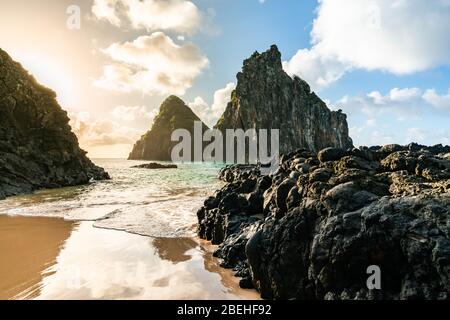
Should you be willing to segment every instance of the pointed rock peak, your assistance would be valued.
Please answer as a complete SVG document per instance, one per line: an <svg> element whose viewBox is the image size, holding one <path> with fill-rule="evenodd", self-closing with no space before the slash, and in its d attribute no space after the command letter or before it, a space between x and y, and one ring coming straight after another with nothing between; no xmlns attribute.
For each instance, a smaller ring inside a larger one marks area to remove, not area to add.
<svg viewBox="0 0 450 320"><path fill-rule="evenodd" d="M167 104L170 105L185 105L184 101L180 98L174 95L172 95L165 99L165 102L164 100L163 105Z"/></svg>
<svg viewBox="0 0 450 320"><path fill-rule="evenodd" d="M164 101L161 105L161 112L173 111L177 109L184 108L188 107L187 106L183 100L176 96L172 95L167 98Z"/></svg>
<svg viewBox="0 0 450 320"><path fill-rule="evenodd" d="M281 53L276 45L272 45L270 49L262 53L256 52L248 59L244 61L244 67L243 71L245 72L249 71L255 67L260 68L263 66L274 68L282 70L282 66Z"/></svg>
<svg viewBox="0 0 450 320"><path fill-rule="evenodd" d="M181 122L198 121L202 121L187 104L181 99L175 95L171 95L163 101L160 107L160 111L158 115L155 119L155 123L163 121L167 121L169 119L174 118Z"/></svg>
<svg viewBox="0 0 450 320"><path fill-rule="evenodd" d="M243 70L237 74L237 82L236 89L232 95L231 100L215 128L222 130L239 128L246 129L252 128L261 129L280 129L280 151L287 154L293 150L305 148L315 152L328 147L337 147L345 149L352 146L352 142L348 135L348 126L345 115L340 112L333 112L327 108L326 104L316 94L312 93L309 85L298 77L291 78L283 69L281 53L274 44L269 50L263 53L254 53L249 59L245 60Z"/></svg>
<svg viewBox="0 0 450 320"><path fill-rule="evenodd" d="M144 160L167 161L171 161L171 153L172 149L177 143L172 141L171 137L174 131L178 129L187 129L191 134L192 140L194 136L195 123L201 120L183 100L176 96L171 95L161 104L160 111L155 118L151 129L136 142L129 156L129 160ZM202 127L203 132L209 129L202 121Z"/></svg>

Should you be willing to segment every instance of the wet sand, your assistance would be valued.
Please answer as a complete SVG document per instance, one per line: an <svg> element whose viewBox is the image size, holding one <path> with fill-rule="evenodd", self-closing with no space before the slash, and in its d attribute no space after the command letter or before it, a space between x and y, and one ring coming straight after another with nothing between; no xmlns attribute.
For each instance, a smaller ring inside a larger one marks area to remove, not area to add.
<svg viewBox="0 0 450 320"><path fill-rule="evenodd" d="M65 221L60 219L42 218L14 217L4 216L0 216L0 299L11 299L28 290L31 290L30 298L39 294L39 284L45 275L46 270L56 263L56 259L64 243L69 237L74 226L74 223Z"/></svg>
<svg viewBox="0 0 450 320"><path fill-rule="evenodd" d="M191 238L151 238L119 231L101 229L93 227L93 222L69 222L59 219L0 216L0 299L187 299L259 299L256 291L239 289L238 279L233 276L232 271L220 268L218 260L212 257L214 247L205 242Z"/></svg>

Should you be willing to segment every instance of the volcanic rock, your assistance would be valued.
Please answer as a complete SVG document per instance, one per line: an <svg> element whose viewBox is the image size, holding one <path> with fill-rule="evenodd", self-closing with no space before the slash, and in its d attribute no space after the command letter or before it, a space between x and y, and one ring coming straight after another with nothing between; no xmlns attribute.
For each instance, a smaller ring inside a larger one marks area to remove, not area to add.
<svg viewBox="0 0 450 320"><path fill-rule="evenodd" d="M197 115L179 98L175 96L170 96L161 105L159 114L155 119L151 129L136 142L129 156L128 160L144 160L167 161L171 161L171 154L173 147L179 142L172 142L171 137L173 132L178 129L187 129L191 134L191 145L192 147L191 154L194 154L194 123L201 121ZM202 123L202 132L208 130L208 127Z"/></svg>
<svg viewBox="0 0 450 320"><path fill-rule="evenodd" d="M220 245L215 255L223 260L222 266L234 269L244 287L249 288L251 283L266 299L331 299L335 300L358 299L450 299L450 160L447 146L426 147L415 144L405 147L397 146L351 149L344 153L327 150L319 152L322 161L306 150L299 150L283 157L278 171L270 176L261 176L259 167L233 166L222 169L219 176L228 183L208 201L219 205L200 208L198 215L199 236ZM367 283L369 266L378 266L381 271L381 289L369 289ZM252 207L238 204L239 198L252 198ZM255 181L252 188L241 188L248 180ZM311 163L311 170L303 170L302 163ZM226 199L234 199L223 206Z"/></svg>
<svg viewBox="0 0 450 320"><path fill-rule="evenodd" d="M144 164L131 167L133 168L144 169L176 169L179 167L176 165L172 164L168 164L150 163L146 163L148 164Z"/></svg>
<svg viewBox="0 0 450 320"><path fill-rule="evenodd" d="M13 61L7 53L0 49L0 199L10 196L32 192L37 189L79 185L95 180L109 179L108 174L101 168L93 164L86 156L86 152L80 149L77 138L69 125L69 119L66 112L57 104L55 92L41 85L18 63Z"/></svg>
<svg viewBox="0 0 450 320"><path fill-rule="evenodd" d="M222 131L229 129L241 129L245 131L249 129L280 129L280 153L286 153L296 149L303 148L316 152L327 147L332 147L346 149L352 147L352 141L349 137L346 115L339 111L330 111L325 103L312 91L307 83L298 77L291 78L282 68L281 54L275 44L268 51L261 54L256 52L244 62L243 70L237 76L237 89L232 93L231 100L216 127Z"/></svg>

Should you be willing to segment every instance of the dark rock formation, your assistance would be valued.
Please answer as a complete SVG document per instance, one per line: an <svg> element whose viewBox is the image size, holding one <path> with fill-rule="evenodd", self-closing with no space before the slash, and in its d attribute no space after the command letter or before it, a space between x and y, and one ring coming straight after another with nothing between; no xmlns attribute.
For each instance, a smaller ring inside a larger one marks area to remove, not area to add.
<svg viewBox="0 0 450 320"><path fill-rule="evenodd" d="M170 96L161 105L159 114L155 119L152 127L134 146L132 151L129 156L129 160L144 160L167 161L171 161L171 154L173 147L179 142L171 142L171 134L177 129L186 129L191 133L192 141L192 155L194 146L194 122L201 121L197 115L179 98L175 96ZM209 129L203 123L203 132Z"/></svg>
<svg viewBox="0 0 450 320"><path fill-rule="evenodd" d="M254 286L266 299L450 299L450 154L450 147L426 147L412 144L406 147L395 145L345 150L329 149L319 152L319 158L307 150L299 150L283 156L279 170L271 176L261 176L257 167L241 166L226 167L220 173L220 177L229 184L208 199L198 213L200 237L221 245L214 255L223 259L223 266L235 269L243 287ZM367 268L373 264L381 268L381 290L369 290L367 286Z"/></svg>
<svg viewBox="0 0 450 320"><path fill-rule="evenodd" d="M86 152L80 149L77 138L71 130L67 114L57 103L55 93L37 83L35 79L26 72L19 63L13 61L8 54L0 49L0 198L31 192L36 189L69 186L88 183L92 179L98 180L110 178L103 169L96 166L86 157Z"/></svg>
<svg viewBox="0 0 450 320"><path fill-rule="evenodd" d="M228 105L225 112L215 127L221 130L232 129L280 129L280 152L285 153L300 148L304 148L316 152L327 147L347 148L353 146L348 134L348 127L345 114L340 111L336 112L330 111L325 104L310 88L306 82L297 77L292 78L283 71L281 55L276 46L272 46L270 50L261 54L256 52L249 59L244 62L243 70L237 76L238 81L236 90L232 94L232 100Z"/></svg>
<svg viewBox="0 0 450 320"><path fill-rule="evenodd" d="M131 167L133 168L144 169L176 169L179 167L176 165L172 164L164 165L166 164L152 163L146 163L148 164L144 164Z"/></svg>

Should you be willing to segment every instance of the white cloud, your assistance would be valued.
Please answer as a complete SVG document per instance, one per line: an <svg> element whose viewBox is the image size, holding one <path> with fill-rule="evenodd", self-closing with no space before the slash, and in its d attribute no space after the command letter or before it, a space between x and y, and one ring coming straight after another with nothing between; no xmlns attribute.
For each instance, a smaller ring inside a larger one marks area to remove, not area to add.
<svg viewBox="0 0 450 320"><path fill-rule="evenodd" d="M349 133L352 138L356 136L356 140L353 141L356 146L364 145L368 146L377 145L382 145L391 144L396 142L396 138L392 135L388 133L378 130L379 129L368 128L369 126L364 125L359 127L358 126L350 127L349 129Z"/></svg>
<svg viewBox="0 0 450 320"><path fill-rule="evenodd" d="M386 100L379 91L373 91L368 94L367 95L368 98L371 98L374 104L379 105L385 104Z"/></svg>
<svg viewBox="0 0 450 320"><path fill-rule="evenodd" d="M169 37L161 32L156 32L148 36L141 36L131 42L115 43L102 51L115 62L104 67L103 74L101 78L95 82L95 85L106 89L123 92L140 91L145 94L154 95L175 94L184 95L185 91L192 86L194 80L209 63L208 59L203 55L197 47L190 43L178 45Z"/></svg>
<svg viewBox="0 0 450 320"><path fill-rule="evenodd" d="M422 95L422 91L418 88L406 88L400 89L398 88L394 88L389 91L389 93L383 96L379 91L374 91L367 94L367 98L370 98L372 103L379 106L377 107L378 109L380 105L384 105L390 108L393 106L397 106L405 102L407 108L407 104L411 104L411 102L421 102Z"/></svg>
<svg viewBox="0 0 450 320"><path fill-rule="evenodd" d="M290 76L297 75L309 83L313 90L318 90L325 87L338 80L351 68L348 64L343 63L333 57L322 54L319 47L314 47L311 49L304 49L300 50L288 61L283 62L283 68Z"/></svg>
<svg viewBox="0 0 450 320"><path fill-rule="evenodd" d="M144 121L151 122L156 116L158 111L154 110L148 111L145 106L125 106L121 105L123 106L118 106L113 109L112 114L115 119L124 121L129 122L146 119Z"/></svg>
<svg viewBox="0 0 450 320"><path fill-rule="evenodd" d="M205 122L208 126L213 127L221 116L225 110L228 104L231 100L231 93L236 87L236 83L228 83L225 88L217 90L214 94L214 100L212 105L210 107L208 104L202 97L196 97L193 102L188 103L189 107Z"/></svg>
<svg viewBox="0 0 450 320"><path fill-rule="evenodd" d="M362 96L345 96L332 106L334 110L341 109L347 114L350 127L350 134L354 141L355 145L380 145L388 143L401 143L406 144L413 141L426 144L449 143L450 133L443 123L447 123L450 116L450 89L448 94L440 95L434 89L422 90L418 88L394 88L385 94L378 91L374 91Z"/></svg>
<svg viewBox="0 0 450 320"><path fill-rule="evenodd" d="M434 89L426 90L424 94L420 88L394 88L384 95L378 91L369 92L366 96L357 96L353 97L345 96L338 101L336 105L331 108L336 109L340 108L347 112L349 117L356 116L361 113L365 114L370 119L384 115L391 117L396 117L397 119L412 118L418 118L425 112L430 112L434 113L439 112L444 116L450 116L450 94L446 95L438 95Z"/></svg>
<svg viewBox="0 0 450 320"><path fill-rule="evenodd" d="M201 24L202 18L202 14L196 5L190 1L178 0L94 0L92 11L95 17L101 20L105 20L117 27L128 25L135 29L144 29L150 32L155 31L172 31L189 34L197 30Z"/></svg>
<svg viewBox="0 0 450 320"><path fill-rule="evenodd" d="M439 130L431 132L431 131L418 128L409 128L407 131L407 141L413 141L418 143L425 144L430 143L427 141L434 141L435 144L440 143L444 145L450 145L450 132L443 130Z"/></svg>
<svg viewBox="0 0 450 320"><path fill-rule="evenodd" d="M116 6L119 2L116 0L94 0L94 2L92 8L92 12L94 16L101 20L105 20L116 26L120 26L121 22L119 17L116 13Z"/></svg>
<svg viewBox="0 0 450 320"><path fill-rule="evenodd" d="M390 91L389 96L392 101L407 101L412 99L419 98L421 94L421 90L418 88L409 88L401 89L395 88Z"/></svg>
<svg viewBox="0 0 450 320"><path fill-rule="evenodd" d="M211 109L214 115L218 118L222 115L226 108L228 104L231 100L231 96L232 92L236 89L236 84L234 83L228 83L225 88L224 88L217 90L214 94L214 101L212 107L211 105Z"/></svg>
<svg viewBox="0 0 450 320"><path fill-rule="evenodd" d="M435 89L429 89L424 93L423 98L424 100L438 109L450 111L450 88L447 94L443 95L441 95L437 94Z"/></svg>
<svg viewBox="0 0 450 320"><path fill-rule="evenodd" d="M392 135L385 132L381 132L377 130L373 131L370 137L370 145L383 145L392 144L396 142L396 139Z"/></svg>
<svg viewBox="0 0 450 320"><path fill-rule="evenodd" d="M442 65L450 65L450 43L447 39L450 28L450 12L447 0L432 0L428 1L418 0L403 1L399 0L349 0L345 1L325 0L320 0L311 35L313 48L300 50L292 59L284 64L287 72L291 74L296 74L309 81L314 89L320 89L339 79L346 72L352 69L357 68L368 70L382 70L397 74L409 74Z"/></svg>
<svg viewBox="0 0 450 320"><path fill-rule="evenodd" d="M118 122L105 119L100 120L92 118L88 112L81 112L77 113L70 113L69 118L71 119L70 124L74 133L76 134L82 147L85 148L100 146L125 145L131 145L139 138L142 133L141 131L125 126L119 124Z"/></svg>
<svg viewBox="0 0 450 320"><path fill-rule="evenodd" d="M202 97L199 96L195 98L193 102L189 102L188 105L198 117L208 125L210 126L211 124L211 118L210 108L208 104Z"/></svg>

